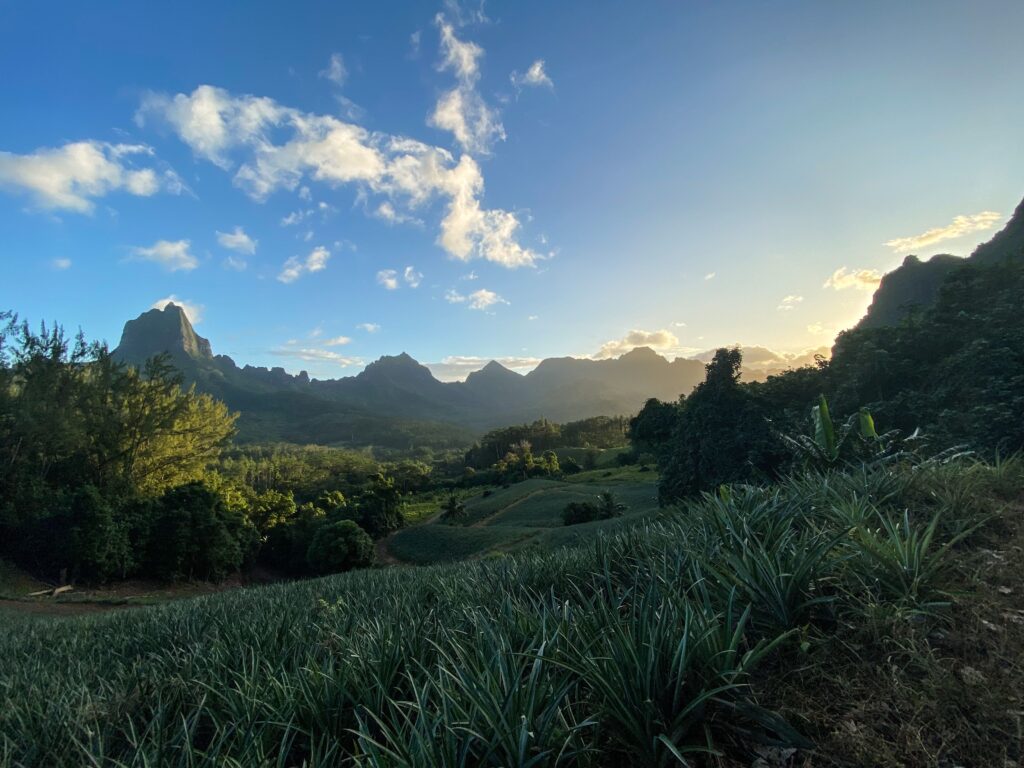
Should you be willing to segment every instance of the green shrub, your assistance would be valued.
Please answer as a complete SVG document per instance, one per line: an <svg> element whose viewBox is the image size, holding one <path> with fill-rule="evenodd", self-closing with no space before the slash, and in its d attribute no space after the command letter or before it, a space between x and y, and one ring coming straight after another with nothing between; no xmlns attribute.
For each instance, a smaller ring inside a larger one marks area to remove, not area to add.
<svg viewBox="0 0 1024 768"><path fill-rule="evenodd" d="M307 554L307 561L312 571L321 574L342 572L371 565L375 557L375 551L373 542L369 535L353 521L343 520L335 522L326 522L320 525L313 536Z"/></svg>

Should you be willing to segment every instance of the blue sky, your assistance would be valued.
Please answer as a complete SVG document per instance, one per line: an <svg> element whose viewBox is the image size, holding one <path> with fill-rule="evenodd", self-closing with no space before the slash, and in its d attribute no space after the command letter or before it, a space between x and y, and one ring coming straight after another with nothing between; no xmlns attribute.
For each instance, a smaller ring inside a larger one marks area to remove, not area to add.
<svg viewBox="0 0 1024 768"><path fill-rule="evenodd" d="M448 378L496 358L525 371L537 358L561 355L611 356L645 343L672 357L738 341L790 354L821 347L863 313L879 275L910 254L966 253L998 229L1024 194L1021 2L796 3L594 2L383 3L6 3L0 6L0 216L4 267L0 304L32 320L55 320L116 345L123 323L168 296L188 302L214 349L244 363L275 365L321 377L350 375L380 355L407 351Z"/></svg>

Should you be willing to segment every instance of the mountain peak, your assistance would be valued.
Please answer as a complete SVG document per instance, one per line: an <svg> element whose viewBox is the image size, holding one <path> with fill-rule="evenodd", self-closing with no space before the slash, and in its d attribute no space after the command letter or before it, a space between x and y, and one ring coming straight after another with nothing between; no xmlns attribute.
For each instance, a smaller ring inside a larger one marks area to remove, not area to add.
<svg viewBox="0 0 1024 768"><path fill-rule="evenodd" d="M639 346L620 356L619 360L628 360L631 362L642 362L659 360L664 361L665 359L653 349L648 346Z"/></svg>
<svg viewBox="0 0 1024 768"><path fill-rule="evenodd" d="M212 360L212 350L209 341L196 333L183 308L169 301L162 309L154 308L143 313L137 318L126 323L119 344L114 353L117 358L131 364L140 365L150 358L166 352L177 362L188 360Z"/></svg>
<svg viewBox="0 0 1024 768"><path fill-rule="evenodd" d="M999 232L989 241L978 246L971 256L971 260L978 262L989 263L997 262L1007 259L1024 258L1024 200L1022 200L1003 229Z"/></svg>

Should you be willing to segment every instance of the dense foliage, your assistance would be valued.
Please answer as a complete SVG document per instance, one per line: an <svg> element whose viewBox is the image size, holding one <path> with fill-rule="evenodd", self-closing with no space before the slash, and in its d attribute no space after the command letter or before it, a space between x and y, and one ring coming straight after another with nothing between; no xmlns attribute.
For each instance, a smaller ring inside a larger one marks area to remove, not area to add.
<svg viewBox="0 0 1024 768"><path fill-rule="evenodd" d="M249 446L227 450L236 418L220 401L181 386L181 379L164 358L153 359L140 370L117 363L103 345L68 338L59 327L36 332L7 313L0 334L0 536L0 555L46 577L64 580L104 581L135 576L166 580L220 580L258 561L287 573L325 572L332 562L341 570L368 563L363 538L355 536L350 559L309 554L319 527L352 519L363 536L382 537L404 525L400 497L430 484L430 466L407 460L381 467L369 454L321 447Z"/></svg>
<svg viewBox="0 0 1024 768"><path fill-rule="evenodd" d="M529 443L533 451L541 452L563 448L613 448L626 445L629 420L625 417L614 417L600 416L559 425L542 418L530 424L511 426L492 430L486 433L465 455L465 465L477 469L491 467L524 442Z"/></svg>
<svg viewBox="0 0 1024 768"><path fill-rule="evenodd" d="M1024 264L1008 263L991 266L966 264L949 274L934 305L907 318L900 327L858 328L840 334L830 360L775 376L762 383L739 382L740 351L720 350L707 368L707 380L677 404L650 400L631 422L629 436L635 450L655 454L662 473L662 497L667 503L731 481L754 482L782 475L801 462L780 437L806 429L811 408L824 394L838 423L845 423L866 408L883 430L909 436L920 429L936 450L962 444L987 457L1024 450L1024 313L1020 313L1020 298L1024 293Z"/></svg>
<svg viewBox="0 0 1024 768"><path fill-rule="evenodd" d="M1022 757L1014 728L1023 678L1017 636L986 630L964 642L972 666L950 673L942 648L981 623L950 604L949 593L987 563L987 526L1019 525L1001 500L1019 498L1024 476L1019 460L995 465L926 463L868 466L845 472L811 473L768 488L736 486L696 500L659 522L573 548L446 567L379 570L237 592L155 608L51 623L25 623L0 631L0 684L9 706L0 707L0 765L125 765L592 766L673 765L718 753L748 766L769 747L819 747L814 765L867 765L1004 764ZM1006 623L995 605L983 621Z"/></svg>

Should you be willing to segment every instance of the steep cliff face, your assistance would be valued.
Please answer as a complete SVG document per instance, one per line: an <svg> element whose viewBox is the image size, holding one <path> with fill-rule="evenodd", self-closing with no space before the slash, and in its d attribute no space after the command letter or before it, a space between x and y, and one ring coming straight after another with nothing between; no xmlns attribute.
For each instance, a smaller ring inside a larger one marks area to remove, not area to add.
<svg viewBox="0 0 1024 768"><path fill-rule="evenodd" d="M210 342L196 333L183 309L171 302L162 309L152 309L125 324L120 342L114 353L117 358L129 364L140 365L157 354L167 353L177 365L185 362L212 361L213 357Z"/></svg>
<svg viewBox="0 0 1024 768"><path fill-rule="evenodd" d="M933 304L942 285L951 273L966 264L990 265L1006 260L1024 260L1024 201L1022 201L1004 228L989 241L977 247L970 257L966 258L943 254L934 256L924 262L915 256L908 256L900 267L885 275L875 293L871 306L857 327L870 328L896 325L916 309L925 308Z"/></svg>
<svg viewBox="0 0 1024 768"><path fill-rule="evenodd" d="M936 297L941 286L951 272L966 263L964 258L944 254L934 256L924 262L915 256L907 256L901 266L884 276L875 293L870 307L858 327L866 328L896 325L914 310L930 306Z"/></svg>

